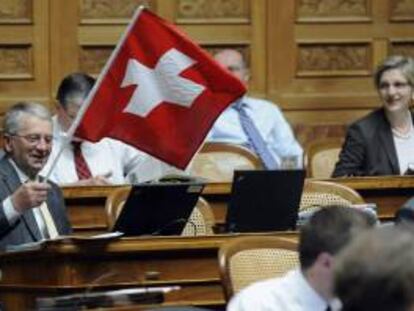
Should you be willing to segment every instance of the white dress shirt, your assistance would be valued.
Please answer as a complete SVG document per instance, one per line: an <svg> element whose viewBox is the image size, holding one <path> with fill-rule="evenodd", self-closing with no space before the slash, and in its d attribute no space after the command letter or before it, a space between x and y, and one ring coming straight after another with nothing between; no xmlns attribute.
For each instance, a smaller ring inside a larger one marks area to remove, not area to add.
<svg viewBox="0 0 414 311"><path fill-rule="evenodd" d="M245 96L242 100L244 104L247 113L254 122L277 164L280 165L282 157L297 157L298 163L301 163L303 151L299 144L296 140L290 126L284 117L280 109L274 104L268 101ZM248 138L245 133L240 122L238 112L233 106L229 106L220 116L215 123L208 136L206 141L230 143L241 145L250 148Z"/></svg>
<svg viewBox="0 0 414 311"><path fill-rule="evenodd" d="M409 167L409 165L411 170L414 163L414 128L411 122L411 127L409 133L404 136L393 132L393 138L395 146L397 156L401 175L404 175Z"/></svg>
<svg viewBox="0 0 414 311"><path fill-rule="evenodd" d="M275 278L255 283L235 295L228 305L227 310L230 311L318 311L325 311L328 306L328 302L321 297L309 284L299 269L290 271L284 276L280 278ZM337 310L339 306L337 306L339 302L336 299L330 306L332 310Z"/></svg>
<svg viewBox="0 0 414 311"><path fill-rule="evenodd" d="M159 178L166 174L181 172L181 171L134 148L120 141L108 138L105 138L96 143L85 141L81 143L81 150L91 172L92 176L105 175L110 174L109 182L113 184L122 184L134 182L143 182ZM73 149L70 143L63 151L58 159L49 179L60 185L73 183L78 181L78 177L76 172ZM55 116L53 119L53 131L54 135L52 152L47 163L42 171L42 175L46 176L62 145L65 133L62 129Z"/></svg>

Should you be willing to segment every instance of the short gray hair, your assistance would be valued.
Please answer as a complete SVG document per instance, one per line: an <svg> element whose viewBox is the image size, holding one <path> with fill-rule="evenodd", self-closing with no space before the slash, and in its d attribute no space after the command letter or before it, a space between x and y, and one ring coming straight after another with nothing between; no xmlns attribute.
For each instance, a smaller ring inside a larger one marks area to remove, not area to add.
<svg viewBox="0 0 414 311"><path fill-rule="evenodd" d="M40 119L52 122L51 112L44 106L38 103L32 102L19 102L14 105L9 109L5 115L3 122L3 128L4 134L14 135L17 134L21 127L21 120L23 116L34 116Z"/></svg>
<svg viewBox="0 0 414 311"><path fill-rule="evenodd" d="M386 71L394 69L399 69L407 80L410 85L414 87L414 61L412 57L398 55L394 55L384 60L383 63L378 66L375 72L374 77L374 82L377 89L379 89L382 76Z"/></svg>

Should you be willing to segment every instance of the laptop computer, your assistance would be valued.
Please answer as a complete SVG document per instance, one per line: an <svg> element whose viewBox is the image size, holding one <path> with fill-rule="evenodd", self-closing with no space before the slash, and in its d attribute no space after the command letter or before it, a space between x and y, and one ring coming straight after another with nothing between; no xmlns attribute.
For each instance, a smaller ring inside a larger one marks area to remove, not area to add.
<svg viewBox="0 0 414 311"><path fill-rule="evenodd" d="M133 185L128 197L122 210L113 227L113 231L123 232L125 236L154 235L180 235L184 228L193 210L204 187L203 183L150 183Z"/></svg>
<svg viewBox="0 0 414 311"><path fill-rule="evenodd" d="M303 189L305 174L305 170L245 170L234 172L231 197L228 208L226 223L228 232L256 232L271 231L294 230L296 224L301 196Z"/></svg>

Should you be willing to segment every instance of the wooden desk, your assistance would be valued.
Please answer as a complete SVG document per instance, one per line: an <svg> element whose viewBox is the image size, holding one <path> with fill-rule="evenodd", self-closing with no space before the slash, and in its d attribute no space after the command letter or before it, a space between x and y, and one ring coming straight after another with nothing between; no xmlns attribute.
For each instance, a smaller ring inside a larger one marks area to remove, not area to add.
<svg viewBox="0 0 414 311"><path fill-rule="evenodd" d="M332 181L346 185L358 191L368 203L376 203L378 207L378 214L381 219L388 219L392 218L396 210L406 201L414 195L414 177L404 176L398 176L394 177L363 177L347 178L327 179L327 181ZM100 187L67 187L63 189L66 203L68 207L69 215L72 224L76 233L83 234L106 232L107 228L104 206L107 195L117 187L128 187L126 186L104 186ZM204 188L203 195L212 206L217 224L224 224L226 219L227 205L230 197L231 187L231 183L210 183Z"/></svg>
<svg viewBox="0 0 414 311"><path fill-rule="evenodd" d="M219 248L223 243L241 235L217 235L205 237L168 237L130 238L108 241L96 241L90 240L76 241L72 240L54 241L40 245L38 249L11 253L0 253L0 268L1 272L0 289L0 300L6 304L7 310L28 310L33 308L36 297L62 295L85 292L92 289L101 290L114 290L123 288L155 286L165 286L178 285L182 289L165 295L165 305L223 306L225 302L220 281L217 255ZM297 233L272 233L281 237L290 239L297 240Z"/></svg>
<svg viewBox="0 0 414 311"><path fill-rule="evenodd" d="M359 177L347 178L325 179L328 181L339 183L350 187L357 191L364 199L368 203L376 203L378 208L378 216L383 220L388 220L393 218L395 213L402 204L410 198L414 196L414 177L406 176L391 176L387 177ZM231 189L231 183L214 183L206 185L203 195L212 206L217 223L224 225L227 211L227 203L229 200Z"/></svg>
<svg viewBox="0 0 414 311"><path fill-rule="evenodd" d="M356 190L364 199L368 203L376 203L378 208L378 215L382 220L392 219L399 207L409 199L414 196L414 176L388 176L386 177L362 177L342 178L330 179L327 181L333 181L350 187Z"/></svg>
<svg viewBox="0 0 414 311"><path fill-rule="evenodd" d="M87 235L108 232L108 226L104 206L105 208L105 202L107 197L111 192L120 187L130 187L128 186L79 186L77 187L64 187L62 188L69 216L73 229L76 234L83 234Z"/></svg>

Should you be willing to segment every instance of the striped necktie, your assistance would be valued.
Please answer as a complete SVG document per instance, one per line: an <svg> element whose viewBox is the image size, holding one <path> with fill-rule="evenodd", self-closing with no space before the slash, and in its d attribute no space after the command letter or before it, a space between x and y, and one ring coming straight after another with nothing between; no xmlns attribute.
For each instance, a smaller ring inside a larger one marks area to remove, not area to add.
<svg viewBox="0 0 414 311"><path fill-rule="evenodd" d="M266 143L257 128L253 121L247 113L246 106L242 101L238 101L234 106L238 113L241 125L249 141L251 147L254 152L258 155L266 169L275 169L278 167L277 163L271 154L268 148Z"/></svg>
<svg viewBox="0 0 414 311"><path fill-rule="evenodd" d="M46 203L47 202L43 202L39 207L39 209L43 218L47 232L48 236L50 239L54 239L58 237L59 235L55 223L53 219Z"/></svg>
<svg viewBox="0 0 414 311"><path fill-rule="evenodd" d="M80 180L88 179L92 177L92 175L87 163L82 153L81 146L81 142L72 142L73 149L74 153L74 158L76 171L79 179Z"/></svg>

